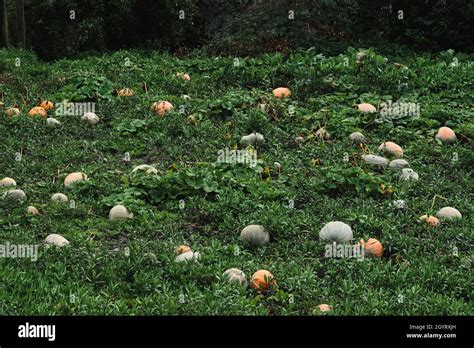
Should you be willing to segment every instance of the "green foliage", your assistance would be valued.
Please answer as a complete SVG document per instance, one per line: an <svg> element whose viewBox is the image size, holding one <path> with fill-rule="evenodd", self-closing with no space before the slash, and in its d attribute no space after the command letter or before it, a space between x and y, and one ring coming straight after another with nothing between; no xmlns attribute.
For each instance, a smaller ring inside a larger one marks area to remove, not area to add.
<svg viewBox="0 0 474 348"><path fill-rule="evenodd" d="M382 185L389 187L390 185L384 181L381 177L373 173L368 173L359 167L351 167L347 168L341 167L328 167L330 168L321 167L317 173L318 179L315 184L319 187L322 192L331 193L338 193L340 194L350 192L361 193L359 192L374 193L379 193Z"/></svg>
<svg viewBox="0 0 474 348"><path fill-rule="evenodd" d="M322 54L318 48L244 58L215 57L196 52L184 59L157 51L122 50L112 54L44 63L29 51L0 49L0 60L7 68L0 76L0 89L5 107L19 106L22 115L11 118L0 112L0 174L15 179L28 196L25 202L14 204L0 198L0 243L41 244L49 233L61 234L71 242L69 249L39 248L38 260L0 258L0 298L0 313L9 315L314 315L313 309L323 302L334 307L327 315L469 315L471 290L465 280L472 267L472 227L473 111L472 96L474 76L473 55L452 52L413 54L395 47L388 55L375 48L350 48L335 55ZM356 239L378 238L386 250L381 259L327 259L318 233L325 223L338 220L350 224ZM78 117L51 113L63 126L50 129L40 117L27 117L27 111L45 98L57 103L74 98L95 101L100 122L94 127L85 126ZM415 182L400 182L400 170L377 170L363 164L359 157L367 153L380 154L378 147L383 141L394 141L403 147L404 157L421 178ZM250 277L257 269L268 269L276 277L278 288L270 294L258 295L250 287L236 287L223 280L222 273L233 266L241 269ZM251 132L263 133L266 142L253 146L257 153L257 167L219 162L219 150L248 150L239 140ZM384 118L381 112L362 114L353 106L366 101L379 107L390 100L420 102L420 115ZM260 248L247 248L239 241L239 232L248 224L261 224L271 233L270 243ZM442 206L455 206L464 218L432 228L418 222L422 214L433 214ZM175 264L173 249L184 243L203 254L198 263ZM446 125L456 130L458 142L444 146L434 139L437 128ZM108 212L115 204L123 204L135 214L133 220L109 221ZM68 173L77 171L87 174L89 180L67 191L62 183ZM149 109L153 101L171 100L176 110L160 118ZM369 140L364 147L353 146L347 137L354 131L361 131ZM293 96L277 101L270 91L278 86L289 86ZM75 205L51 204L50 196L63 191ZM135 165L152 164L159 174L131 173ZM110 91L130 87L137 93L129 98L119 97ZM404 199L408 209L399 210L391 206L394 199ZM37 217L25 214L26 206L33 205L43 214ZM174 76L179 71L187 71L192 79L185 83ZM324 126L331 138L319 139L315 133ZM367 52L363 64L356 64L358 51ZM21 57L21 67L15 67L15 57Z"/></svg>
<svg viewBox="0 0 474 348"><path fill-rule="evenodd" d="M112 98L113 88L113 84L105 77L82 71L81 71L74 74L67 85L59 92L68 96L71 101L96 101L102 99L110 100Z"/></svg>

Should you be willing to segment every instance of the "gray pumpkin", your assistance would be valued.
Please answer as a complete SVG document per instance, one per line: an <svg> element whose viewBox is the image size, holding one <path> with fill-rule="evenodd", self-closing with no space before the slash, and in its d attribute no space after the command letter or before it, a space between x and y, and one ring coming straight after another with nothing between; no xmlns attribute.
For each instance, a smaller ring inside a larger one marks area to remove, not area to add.
<svg viewBox="0 0 474 348"><path fill-rule="evenodd" d="M321 229L319 234L320 240L327 242L345 243L351 241L353 238L353 234L352 230L350 226L342 222L338 221L333 221L328 223Z"/></svg>
<svg viewBox="0 0 474 348"><path fill-rule="evenodd" d="M261 246L266 244L270 241L270 237L268 233L263 226L259 225L249 225L242 230L240 234L240 239L245 243L254 246Z"/></svg>

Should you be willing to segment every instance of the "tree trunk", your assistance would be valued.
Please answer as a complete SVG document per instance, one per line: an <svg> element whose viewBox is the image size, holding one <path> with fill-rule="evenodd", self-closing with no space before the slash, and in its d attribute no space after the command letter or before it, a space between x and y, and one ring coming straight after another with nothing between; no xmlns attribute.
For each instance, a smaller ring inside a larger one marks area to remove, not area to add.
<svg viewBox="0 0 474 348"><path fill-rule="evenodd" d="M0 7L2 27L2 42L5 47L9 47L9 38L8 21L7 10L6 1L8 0L0 0Z"/></svg>
<svg viewBox="0 0 474 348"><path fill-rule="evenodd" d="M26 31L25 26L24 5L24 0L16 0L17 18L17 25L18 39L21 45L21 47L25 48L26 46Z"/></svg>

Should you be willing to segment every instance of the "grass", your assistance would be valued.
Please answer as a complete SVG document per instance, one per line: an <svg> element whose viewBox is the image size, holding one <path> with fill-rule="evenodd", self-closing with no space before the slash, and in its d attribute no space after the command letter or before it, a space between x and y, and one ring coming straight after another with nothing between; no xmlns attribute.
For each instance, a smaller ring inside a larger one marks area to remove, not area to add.
<svg viewBox="0 0 474 348"><path fill-rule="evenodd" d="M313 50L248 58L207 57L197 53L182 59L158 52L122 51L107 55L46 63L38 61L30 51L0 50L0 89L6 107L19 106L22 112L17 118L0 115L0 175L14 178L27 195L27 202L15 203L0 198L0 243L39 244L52 232L70 240L69 248L40 248L37 262L24 258L0 258L0 314L211 315L315 315L314 308L325 302L334 308L328 315L472 315L473 186L472 182L474 125L472 96L474 91L473 57L448 51L435 55L383 57L370 49L362 67L356 65L354 48L339 56L323 57ZM319 240L319 229L332 220L344 221L352 227L355 239L378 238L386 248L382 259L325 259L325 244ZM362 131L369 139L365 152L377 154L381 142L391 140L402 146L411 167L421 175L418 182L399 182L400 171L371 169L360 160L365 149L353 146L347 138L352 131ZM43 118L26 116L29 109L45 98L54 101L95 102L100 121L95 127L86 127L77 116L54 116L63 123L60 128L48 128ZM257 145L258 167L216 163L219 149L243 149L239 138L255 131L265 135L265 144ZM262 295L249 288L227 284L221 273L234 266L244 271L249 279L257 269L267 269L277 278L278 290ZM381 119L380 114L361 114L353 105L365 101L377 106L390 100L420 103L421 116ZM249 248L239 241L239 232L248 224L263 224L271 235L271 243L259 248ZM432 228L417 221L421 214L433 214L442 206L455 206L464 218ZM203 254L199 262L175 264L173 250L182 243ZM112 222L107 219L111 206L124 203L134 214L133 220ZM445 125L455 129L459 141L447 147L433 138L438 128ZM66 174L78 171L86 173L90 180L69 190L62 185ZM163 118L150 112L152 102L168 99L176 107ZM133 167L140 164L153 164L160 176L130 175ZM290 99L275 100L270 92L281 85L293 90ZM55 192L64 192L75 204L55 205L49 201ZM117 97L113 90L128 87L137 93L132 97ZM394 199L405 199L408 208L399 212L390 205ZM314 134L323 125L330 134L330 140L319 140ZM185 83L174 75L182 70L191 74L191 81ZM43 215L27 216L26 206L35 205ZM275 160L284 166L281 174L273 169Z"/></svg>

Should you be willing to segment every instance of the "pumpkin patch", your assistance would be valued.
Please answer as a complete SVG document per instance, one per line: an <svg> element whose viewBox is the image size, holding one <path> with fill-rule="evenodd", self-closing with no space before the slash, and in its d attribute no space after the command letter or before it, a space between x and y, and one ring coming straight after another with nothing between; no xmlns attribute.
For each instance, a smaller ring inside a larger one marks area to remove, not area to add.
<svg viewBox="0 0 474 348"><path fill-rule="evenodd" d="M396 50L389 55L380 50L359 47L326 54L324 46L241 57L233 53L213 57L205 49L195 52L128 50L51 61L35 60L29 51L0 49L0 92L0 135L0 239L22 245L38 245L38 261L1 259L2 279L8 301L0 301L1 314L54 315L191 315L326 316L329 321L333 315L470 315L467 278L471 266L472 222L472 141L469 85L474 78L469 55L449 52L400 56ZM304 25L304 14L296 11L295 26ZM13 69L16 55L21 56L21 66ZM193 20L186 9L186 27ZM244 42L248 49L258 43ZM448 65L459 58L459 66Z"/></svg>

